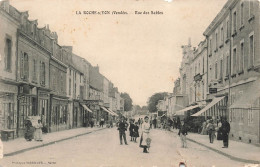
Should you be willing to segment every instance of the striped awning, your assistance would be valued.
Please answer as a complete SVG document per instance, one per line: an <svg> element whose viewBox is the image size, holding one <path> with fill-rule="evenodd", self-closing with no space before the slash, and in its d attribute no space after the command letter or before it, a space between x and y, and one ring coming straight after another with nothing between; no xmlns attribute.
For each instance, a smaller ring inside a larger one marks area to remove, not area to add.
<svg viewBox="0 0 260 167"><path fill-rule="evenodd" d="M81 104L86 111L87 109L87 111L92 113L93 111L88 108L85 104Z"/></svg>
<svg viewBox="0 0 260 167"><path fill-rule="evenodd" d="M212 101L212 102L208 104L208 105L198 112L190 116L200 116L205 112L215 105L223 99L226 97L224 96L220 97L215 97Z"/></svg>
<svg viewBox="0 0 260 167"><path fill-rule="evenodd" d="M195 106L190 106L176 112L176 115L185 115L185 111L186 112L195 108L201 107L198 105L193 105Z"/></svg>

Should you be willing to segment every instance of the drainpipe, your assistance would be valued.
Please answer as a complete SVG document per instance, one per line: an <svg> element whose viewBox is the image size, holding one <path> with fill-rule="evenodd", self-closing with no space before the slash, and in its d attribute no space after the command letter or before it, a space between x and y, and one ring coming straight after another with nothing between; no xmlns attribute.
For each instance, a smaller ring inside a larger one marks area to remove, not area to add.
<svg viewBox="0 0 260 167"><path fill-rule="evenodd" d="M230 43L229 58L229 65L228 63L229 69L229 79L228 94L227 107L227 111L226 116L227 114L227 120L230 121L229 118L229 114L230 100L231 88L230 90L231 82L231 58L232 54L231 56L232 50L232 32L231 34L232 30L232 12L231 8L229 8L230 14L229 13L230 19L230 21L229 25L230 23L229 28L230 26L229 31Z"/></svg>
<svg viewBox="0 0 260 167"><path fill-rule="evenodd" d="M18 52L18 43L19 33L19 29L17 29L16 38L16 71L15 69L16 73L16 81L18 81L18 68L17 70L18 66L18 57L19 59ZM18 86L17 101L17 125L16 134L18 138L19 136L19 108L20 100L18 94L19 96L19 86Z"/></svg>
<svg viewBox="0 0 260 167"><path fill-rule="evenodd" d="M208 35L206 35L207 47L207 53L206 57L207 71L206 80L206 84L205 84L207 88L206 93L207 95L208 89L208 75L209 71L208 66L208 57L209 53L208 55L209 51L209 39ZM205 113L205 121L207 119L207 115Z"/></svg>

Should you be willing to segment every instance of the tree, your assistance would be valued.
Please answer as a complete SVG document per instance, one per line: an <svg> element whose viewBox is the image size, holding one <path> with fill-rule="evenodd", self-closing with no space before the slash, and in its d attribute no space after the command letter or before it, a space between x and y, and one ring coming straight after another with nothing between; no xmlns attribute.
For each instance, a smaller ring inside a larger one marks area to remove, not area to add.
<svg viewBox="0 0 260 167"><path fill-rule="evenodd" d="M136 105L134 106L136 110L141 110L141 109L140 105Z"/></svg>
<svg viewBox="0 0 260 167"><path fill-rule="evenodd" d="M148 101L148 108L149 112L155 112L157 111L157 107L156 107L158 103L159 100L163 100L166 95L167 97L167 92L159 92L161 93L156 93L151 96Z"/></svg>
<svg viewBox="0 0 260 167"><path fill-rule="evenodd" d="M133 104L132 105L132 100L128 93L121 93L121 98L125 99L124 100L124 109L125 111L129 111L132 110Z"/></svg>
<svg viewBox="0 0 260 167"><path fill-rule="evenodd" d="M140 109L144 110L148 110L148 107L146 106L142 106L142 108Z"/></svg>

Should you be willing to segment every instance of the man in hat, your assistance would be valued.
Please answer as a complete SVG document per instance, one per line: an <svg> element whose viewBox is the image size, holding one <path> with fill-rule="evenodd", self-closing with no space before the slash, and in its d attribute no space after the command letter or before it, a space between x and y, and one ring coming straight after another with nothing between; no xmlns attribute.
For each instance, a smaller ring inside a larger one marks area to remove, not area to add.
<svg viewBox="0 0 260 167"><path fill-rule="evenodd" d="M223 141L223 145L225 145L221 148L228 148L229 133L230 131L230 124L228 122L226 118L224 118L223 121L221 128L220 127Z"/></svg>
<svg viewBox="0 0 260 167"><path fill-rule="evenodd" d="M122 137L123 137L125 144L125 145L129 145L127 143L126 136L125 132L127 129L128 124L127 123L122 116L120 119L120 122L118 124L119 135L120 141L121 146L122 144Z"/></svg>
<svg viewBox="0 0 260 167"><path fill-rule="evenodd" d="M183 148L187 148L186 136L188 131L187 127L184 121L185 120L181 120L181 122L178 134L180 137L182 145Z"/></svg>

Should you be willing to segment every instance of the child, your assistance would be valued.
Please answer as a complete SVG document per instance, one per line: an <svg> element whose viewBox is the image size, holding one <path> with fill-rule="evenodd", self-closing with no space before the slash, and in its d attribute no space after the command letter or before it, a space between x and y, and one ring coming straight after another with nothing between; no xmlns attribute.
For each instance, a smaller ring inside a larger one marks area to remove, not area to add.
<svg viewBox="0 0 260 167"><path fill-rule="evenodd" d="M134 141L134 128L135 126L132 120L130 122L129 133L130 131L131 140L129 141Z"/></svg>
<svg viewBox="0 0 260 167"><path fill-rule="evenodd" d="M139 130L138 132L139 129L138 122L135 122L134 131L134 141L135 143L138 136L139 138Z"/></svg>

